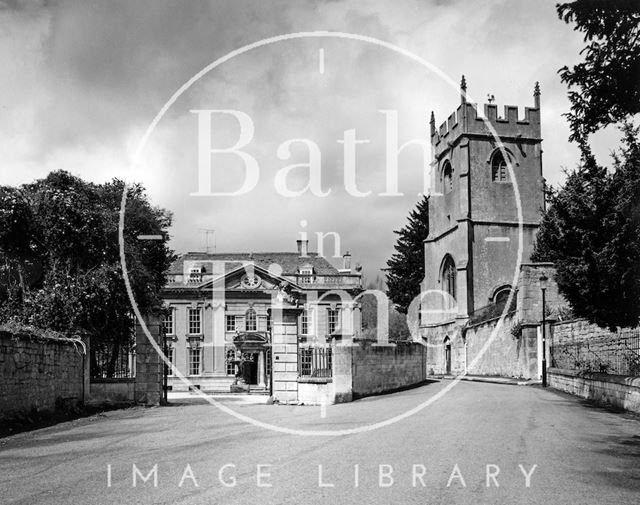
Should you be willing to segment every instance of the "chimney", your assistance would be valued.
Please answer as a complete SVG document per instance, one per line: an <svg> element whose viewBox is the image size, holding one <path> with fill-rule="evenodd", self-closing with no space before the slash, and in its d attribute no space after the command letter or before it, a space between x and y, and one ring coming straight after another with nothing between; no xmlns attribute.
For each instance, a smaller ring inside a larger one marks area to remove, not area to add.
<svg viewBox="0 0 640 505"><path fill-rule="evenodd" d="M351 269L351 256L349 252L347 251L343 256L343 270L348 271L352 270Z"/></svg>
<svg viewBox="0 0 640 505"><path fill-rule="evenodd" d="M298 253L300 257L308 257L308 240L297 240L297 245Z"/></svg>

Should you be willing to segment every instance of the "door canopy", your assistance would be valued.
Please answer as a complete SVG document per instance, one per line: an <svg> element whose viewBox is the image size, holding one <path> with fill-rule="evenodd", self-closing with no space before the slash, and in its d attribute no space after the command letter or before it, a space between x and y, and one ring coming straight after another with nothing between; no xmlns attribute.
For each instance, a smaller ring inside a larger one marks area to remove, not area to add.
<svg viewBox="0 0 640 505"><path fill-rule="evenodd" d="M256 352L264 350L265 348L269 346L268 340L266 332L243 332L234 337L233 341L236 348L243 352Z"/></svg>

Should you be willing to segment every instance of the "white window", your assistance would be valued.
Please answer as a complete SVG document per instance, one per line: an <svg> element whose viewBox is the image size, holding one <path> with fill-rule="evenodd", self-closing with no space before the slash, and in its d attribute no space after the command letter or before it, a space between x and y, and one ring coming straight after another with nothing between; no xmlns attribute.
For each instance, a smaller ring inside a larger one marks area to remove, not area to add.
<svg viewBox="0 0 640 505"><path fill-rule="evenodd" d="M197 283L202 282L202 268L200 267L196 267L194 268L190 268L189 271L189 276L188 281L190 282Z"/></svg>
<svg viewBox="0 0 640 505"><path fill-rule="evenodd" d="M201 334L201 309L197 308L188 308L188 334Z"/></svg>
<svg viewBox="0 0 640 505"><path fill-rule="evenodd" d="M311 333L312 323L312 313L308 310L304 310L301 315L300 322L300 333L303 335L308 335Z"/></svg>
<svg viewBox="0 0 640 505"><path fill-rule="evenodd" d="M166 335L175 335L174 318L174 308L169 308L168 314L164 317L163 321L163 325L164 331Z"/></svg>
<svg viewBox="0 0 640 505"><path fill-rule="evenodd" d="M189 375L201 375L201 347L189 347Z"/></svg>
<svg viewBox="0 0 640 505"><path fill-rule="evenodd" d="M328 333L331 334L335 333L336 331L340 329L340 309L328 309Z"/></svg>
<svg viewBox="0 0 640 505"><path fill-rule="evenodd" d="M234 348L227 348L226 353L226 374L228 375L232 375L232 376L236 374L236 367L233 361L235 358L236 353Z"/></svg>
<svg viewBox="0 0 640 505"><path fill-rule="evenodd" d="M237 319L235 315L226 315L226 331L229 332L234 332L237 328Z"/></svg>
<svg viewBox="0 0 640 505"><path fill-rule="evenodd" d="M314 282L313 281L313 269L311 268L301 268L299 271L300 275L299 280L301 284L310 283Z"/></svg>
<svg viewBox="0 0 640 505"><path fill-rule="evenodd" d="M249 308L245 314L245 331L257 331L257 317L256 312L253 308Z"/></svg>

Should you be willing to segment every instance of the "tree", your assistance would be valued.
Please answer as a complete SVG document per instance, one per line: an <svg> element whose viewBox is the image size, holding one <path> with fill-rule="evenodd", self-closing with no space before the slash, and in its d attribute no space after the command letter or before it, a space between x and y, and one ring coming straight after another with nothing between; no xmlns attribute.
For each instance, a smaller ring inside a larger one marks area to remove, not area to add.
<svg viewBox="0 0 640 505"><path fill-rule="evenodd" d="M134 327L131 304L125 288L120 259L119 232L119 214L125 184L118 180L99 185L86 182L63 171L57 171L42 179L18 188L3 188L0 192L0 254L19 263L35 257L44 270L39 283L22 287L20 296L15 295L15 289L7 289L0 322L12 319L43 329L50 329L69 334L85 333L92 336L92 349L101 348L109 352L111 372L122 347L130 345ZM129 278L137 305L142 313L157 310L161 305L160 291L165 284L165 273L175 257L167 244L171 213L151 205L141 185L128 186L125 214L124 246ZM21 235L4 223L27 222L29 233ZM140 241L137 235L160 235L164 240Z"/></svg>
<svg viewBox="0 0 640 505"><path fill-rule="evenodd" d="M11 187L1 186L0 191L0 244L2 244L2 255L4 260L3 271L7 284L14 271L18 274L21 289L25 290L24 271L23 262L31 256L31 234L33 226L33 216L29 204L22 191Z"/></svg>
<svg viewBox="0 0 640 505"><path fill-rule="evenodd" d="M532 257L532 261L552 261L556 268L556 279L560 291L571 305L575 314L601 326L609 328L635 326L640 322L640 268L638 260L640 253L640 147L638 140L638 130L625 123L622 149L613 156L613 173L608 173L606 168L599 167L591 153L583 152L581 167L569 174L563 187L550 193L548 210L542 219Z"/></svg>
<svg viewBox="0 0 640 505"><path fill-rule="evenodd" d="M621 122L640 112L640 31L640 3L636 0L577 0L556 5L558 16L567 23L575 23L575 30L584 32L584 41L588 43L582 51L585 60L570 69L566 66L559 70L562 80L570 87L569 96L572 111L566 114L571 128L570 140L585 145L588 135L607 125Z"/></svg>
<svg viewBox="0 0 640 505"><path fill-rule="evenodd" d="M399 312L406 314L411 301L421 292L421 284L425 275L424 254L424 241L428 235L429 229L428 197L425 196L409 214L408 224L400 230L394 231L398 236L397 242L394 246L395 252L387 262L386 279L389 297Z"/></svg>

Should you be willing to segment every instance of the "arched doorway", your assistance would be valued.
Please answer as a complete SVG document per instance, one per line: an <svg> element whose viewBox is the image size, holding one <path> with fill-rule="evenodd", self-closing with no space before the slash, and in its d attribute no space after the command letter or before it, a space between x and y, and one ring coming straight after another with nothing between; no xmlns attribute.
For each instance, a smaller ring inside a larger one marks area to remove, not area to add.
<svg viewBox="0 0 640 505"><path fill-rule="evenodd" d="M450 337L445 337L444 341L445 357L445 374L450 375L451 373L451 342L449 338Z"/></svg>

